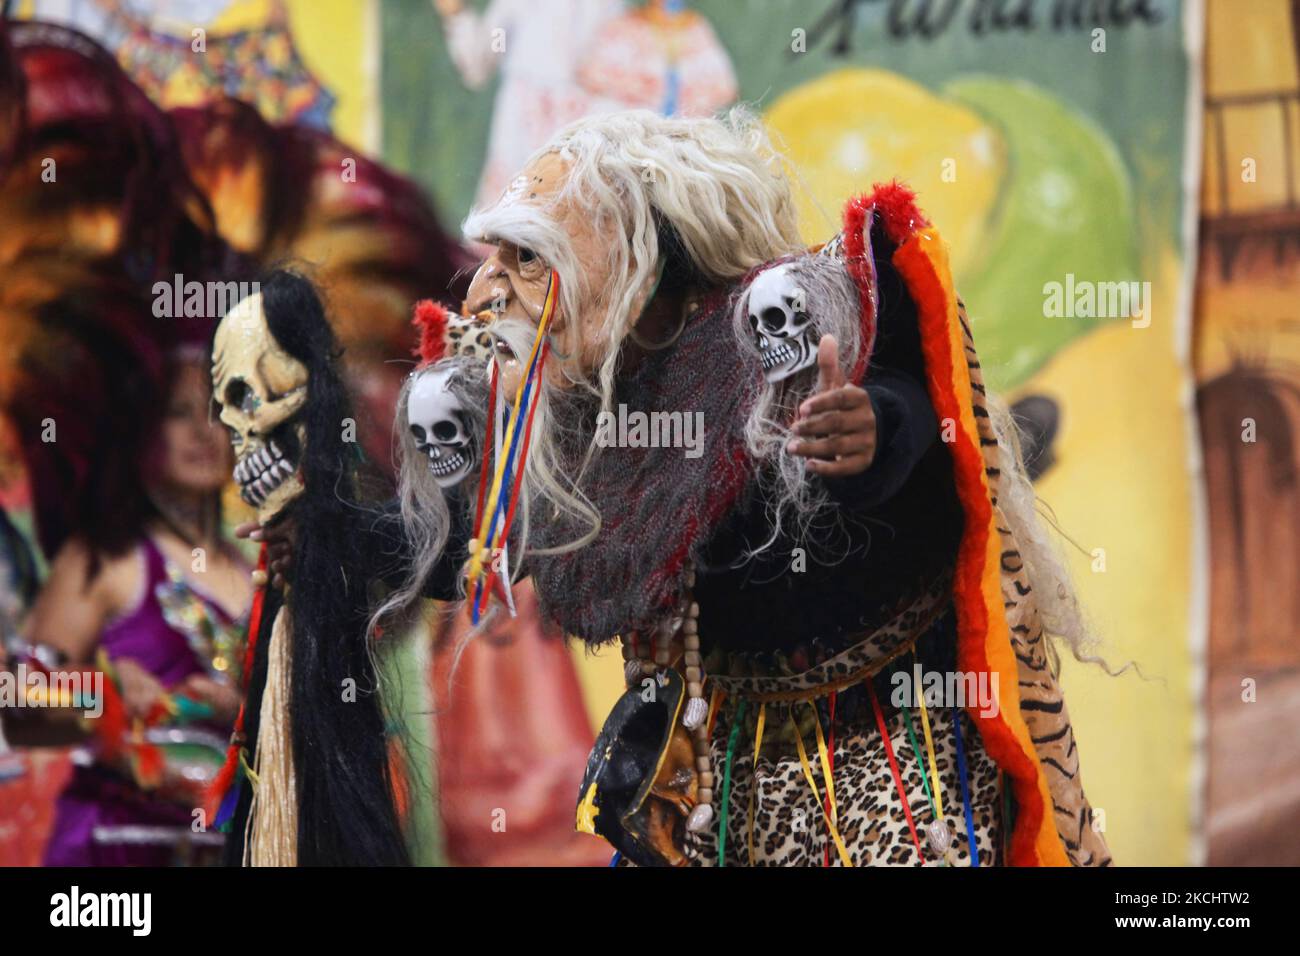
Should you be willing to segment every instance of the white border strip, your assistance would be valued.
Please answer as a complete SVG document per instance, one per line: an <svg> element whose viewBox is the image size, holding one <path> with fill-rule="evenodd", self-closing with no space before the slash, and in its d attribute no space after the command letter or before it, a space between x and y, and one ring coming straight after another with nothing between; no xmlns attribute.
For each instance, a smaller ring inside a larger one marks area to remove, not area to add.
<svg viewBox="0 0 1300 956"><path fill-rule="evenodd" d="M367 155L383 161L383 119L382 28L380 0L365 0L362 16L362 72L367 87L364 97L364 116L360 133L362 141L360 145Z"/></svg>
<svg viewBox="0 0 1300 956"><path fill-rule="evenodd" d="M1210 602L1209 598L1210 564L1207 501L1196 398L1196 382L1193 355L1195 328L1195 292L1199 267L1199 227L1204 109L1204 77L1205 0L1185 0L1183 16L1184 46L1189 68L1185 114L1183 186L1184 194L1182 230L1184 265L1176 312L1177 323L1176 352L1185 374L1181 400L1187 437L1192 532L1190 589L1188 610L1189 688L1192 710L1191 750L1188 774L1190 835L1186 857L1190 866L1204 866L1207 858L1206 803L1208 780L1208 743L1207 680Z"/></svg>

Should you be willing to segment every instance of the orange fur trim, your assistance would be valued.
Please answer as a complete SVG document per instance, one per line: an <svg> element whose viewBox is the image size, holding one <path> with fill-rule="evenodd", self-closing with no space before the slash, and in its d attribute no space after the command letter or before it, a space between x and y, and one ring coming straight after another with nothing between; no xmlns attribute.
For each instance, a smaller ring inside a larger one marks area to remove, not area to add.
<svg viewBox="0 0 1300 956"><path fill-rule="evenodd" d="M916 304L929 393L941 424L956 423L955 441L951 444L956 490L967 520L958 552L953 598L958 620L958 668L969 673L988 672L998 674L999 713L983 717L977 708L966 708L981 734L988 753L1011 780L1019 811L1007 856L1010 866L1069 865L1054 824L1050 791L1020 709L1018 674L1001 595L1000 544L973 409L973 395L946 251L936 231L924 229L913 234L892 257Z"/></svg>

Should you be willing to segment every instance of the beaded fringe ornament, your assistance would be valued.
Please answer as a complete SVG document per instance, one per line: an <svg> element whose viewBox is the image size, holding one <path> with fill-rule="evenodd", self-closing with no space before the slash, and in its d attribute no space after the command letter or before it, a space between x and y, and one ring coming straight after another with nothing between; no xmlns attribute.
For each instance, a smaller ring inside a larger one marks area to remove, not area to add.
<svg viewBox="0 0 1300 956"><path fill-rule="evenodd" d="M673 665L674 639L680 631L683 639L682 659L688 699L682 719L683 725L691 734L698 784L696 804L687 820L687 828L694 833L708 828L714 817L713 792L715 782L711 758L707 703L703 697L704 676L698 629L699 608L691 593L695 580L695 571L688 568L685 580L686 592L675 613L663 622L655 632L643 658L641 644L635 634L624 637L622 646L627 684L634 685L644 677L656 677Z"/></svg>
<svg viewBox="0 0 1300 956"><path fill-rule="evenodd" d="M290 716L290 680L292 665L292 651L287 604L277 614L273 625L268 653L267 673L261 704L255 763L251 776L254 788L246 829L243 862L244 866L295 866L297 862L297 799Z"/></svg>

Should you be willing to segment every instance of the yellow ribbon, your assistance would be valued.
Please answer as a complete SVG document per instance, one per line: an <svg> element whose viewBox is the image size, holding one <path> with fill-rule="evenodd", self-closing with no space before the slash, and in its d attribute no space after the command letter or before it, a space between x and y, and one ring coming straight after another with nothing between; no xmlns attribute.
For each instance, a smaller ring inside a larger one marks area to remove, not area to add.
<svg viewBox="0 0 1300 956"><path fill-rule="evenodd" d="M748 847L749 863L751 867L756 865L754 842L755 803L758 784L757 774L759 757L765 725L766 704L760 704L757 720L753 759L751 770L751 783L748 822Z"/></svg>
<svg viewBox="0 0 1300 956"><path fill-rule="evenodd" d="M516 411L510 417L508 433L503 439L502 446L504 453L496 463L492 483L477 535L469 544L470 562L467 576L469 585L476 584L483 574L484 555L491 550L486 539L497 509L503 484L507 461L517 432L527 416L522 408L522 397L528 378L525 374L517 385L513 407ZM545 300L535 339L525 369L531 369L544 340L547 328L554 312L558 295L558 285L556 273L552 270L549 281ZM540 381L536 387L541 388Z"/></svg>
<svg viewBox="0 0 1300 956"><path fill-rule="evenodd" d="M920 705L924 736L927 752L933 793L936 805L936 818L941 820L945 818L942 801L942 795L930 723L926 706L924 688L920 688L917 695Z"/></svg>
<svg viewBox="0 0 1300 956"><path fill-rule="evenodd" d="M803 742L801 733L791 711L790 719L794 729L798 753L804 775L815 796L818 807L826 818L830 834L835 845L842 864L847 867L853 867L852 861L845 846L834 821L827 816L821 798Z"/></svg>
<svg viewBox="0 0 1300 956"><path fill-rule="evenodd" d="M260 785L260 778L249 764L247 759L248 755L247 749L241 747L239 751L239 761L244 772L254 788Z"/></svg>
<svg viewBox="0 0 1300 956"><path fill-rule="evenodd" d="M820 721L815 705L810 702L810 707L812 707L820 762L831 810L831 821L838 823L838 817L833 778L829 760L829 755Z"/></svg>

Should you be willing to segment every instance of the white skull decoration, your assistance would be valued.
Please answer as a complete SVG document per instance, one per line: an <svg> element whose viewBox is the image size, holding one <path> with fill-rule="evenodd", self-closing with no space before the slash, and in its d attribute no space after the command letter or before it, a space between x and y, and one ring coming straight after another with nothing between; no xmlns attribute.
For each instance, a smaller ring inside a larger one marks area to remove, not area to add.
<svg viewBox="0 0 1300 956"><path fill-rule="evenodd" d="M460 482L469 472L473 464L473 456L462 404L451 387L452 369L436 366L416 373L417 377L410 391L407 404L407 422L418 451L428 457L430 470L436 483L442 488L449 488Z"/></svg>
<svg viewBox="0 0 1300 956"><path fill-rule="evenodd" d="M213 342L213 398L220 408L219 419L229 430L237 461L233 474L243 500L258 509L259 519L264 525L304 490L299 467L306 430L297 418L307 399L308 369L284 351L275 340L266 321L261 293L255 293L233 307L220 322Z"/></svg>
<svg viewBox="0 0 1300 956"><path fill-rule="evenodd" d="M789 262L763 271L751 284L748 293L748 317L762 361L766 381L773 383L778 382L812 365L816 361L817 347L812 319L805 310L804 294L795 281Z"/></svg>

